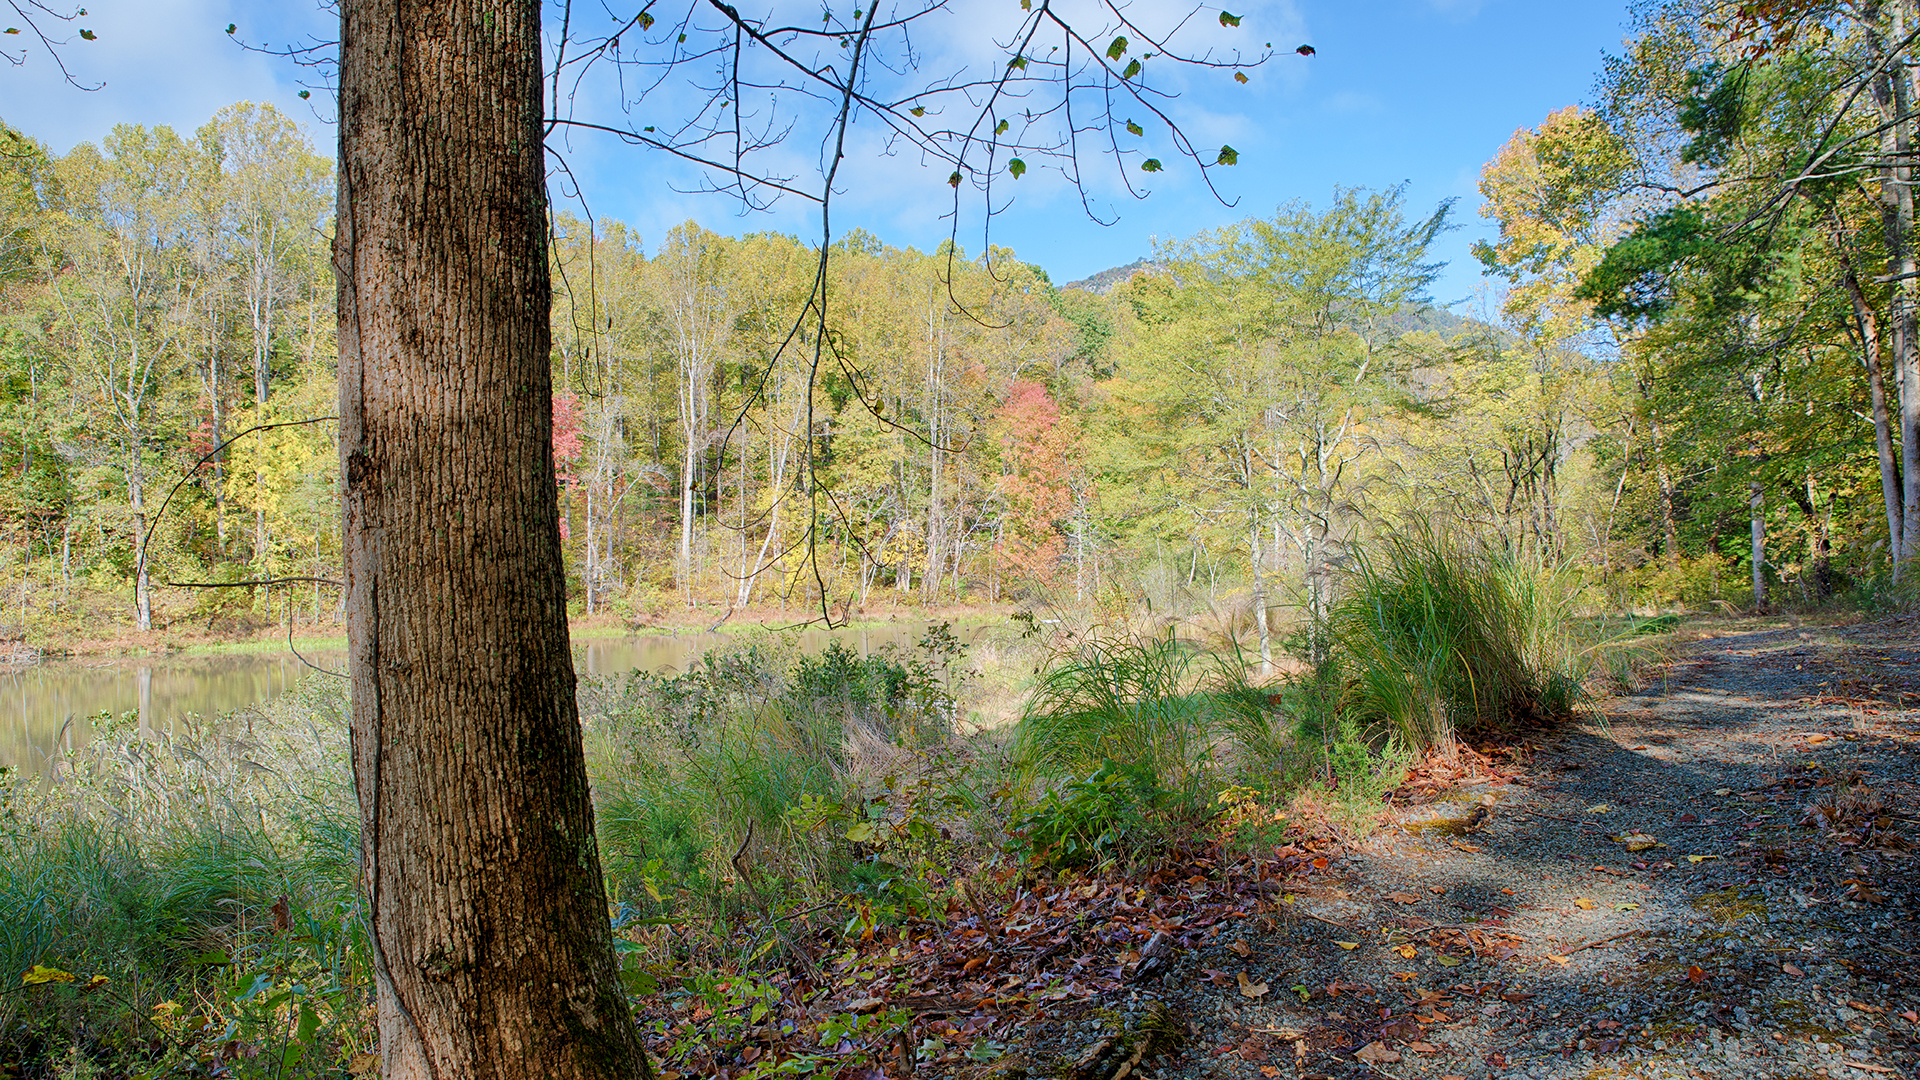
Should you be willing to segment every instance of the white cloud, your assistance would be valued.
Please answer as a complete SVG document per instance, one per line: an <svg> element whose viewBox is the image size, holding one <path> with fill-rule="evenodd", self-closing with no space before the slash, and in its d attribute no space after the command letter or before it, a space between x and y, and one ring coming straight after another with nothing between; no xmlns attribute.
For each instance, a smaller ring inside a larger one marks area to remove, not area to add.
<svg viewBox="0 0 1920 1080"><path fill-rule="evenodd" d="M83 91L62 81L57 67L47 55L30 46L24 66L0 65L0 119L62 152L83 141L97 141L117 123L166 124L187 135L222 107L240 100L267 101L306 124L317 145L326 146L333 138L316 120L312 106L297 97L297 81L305 72L289 61L246 51L224 33L230 23L261 25L260 14L238 0L88 0L88 16L59 33L69 39L60 52L76 79L84 85L103 84L99 90ZM285 40L299 29L276 18L266 29ZM82 26L97 33L97 41L80 41L77 31ZM295 2L287 8L311 8Z"/></svg>

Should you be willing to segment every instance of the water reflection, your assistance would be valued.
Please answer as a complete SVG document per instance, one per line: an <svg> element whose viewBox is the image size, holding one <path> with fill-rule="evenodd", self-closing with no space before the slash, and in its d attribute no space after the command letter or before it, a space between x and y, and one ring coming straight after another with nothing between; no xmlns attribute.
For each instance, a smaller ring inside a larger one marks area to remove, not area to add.
<svg viewBox="0 0 1920 1080"><path fill-rule="evenodd" d="M322 678L309 664L335 671L345 668L344 652L303 652L305 659L290 653L49 662L0 675L0 764L27 774L42 773L57 745L82 745L92 734L89 718L103 711L116 715L136 713L143 729L158 730L189 714L208 718L267 701L309 677ZM732 632L584 640L575 644L576 670L583 675L616 675L635 670L681 671L708 651L722 645L772 639L767 631L746 627ZM810 630L799 633L801 649L816 653L836 638L863 655L889 644L911 647L925 632L925 623L905 622L837 631Z"/></svg>
<svg viewBox="0 0 1920 1080"><path fill-rule="evenodd" d="M116 715L137 714L141 728L155 730L189 714L210 717L268 700L301 681L311 670L292 654L243 655L50 662L0 675L0 692L7 704L0 717L0 763L26 773L40 773L57 744L81 745L92 735L90 718L103 711ZM344 658L342 653L308 658L337 668Z"/></svg>

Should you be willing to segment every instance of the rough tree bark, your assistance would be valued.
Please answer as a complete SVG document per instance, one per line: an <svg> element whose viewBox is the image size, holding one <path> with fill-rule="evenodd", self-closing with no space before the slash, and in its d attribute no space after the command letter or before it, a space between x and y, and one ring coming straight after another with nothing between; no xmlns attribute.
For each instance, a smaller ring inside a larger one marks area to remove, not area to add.
<svg viewBox="0 0 1920 1080"><path fill-rule="evenodd" d="M550 299L541 104L540 0L344 0L342 10L337 242L341 438L354 758L375 961L383 1073L391 1078L647 1077L651 1075L618 980L580 740L567 629L551 443Z"/></svg>

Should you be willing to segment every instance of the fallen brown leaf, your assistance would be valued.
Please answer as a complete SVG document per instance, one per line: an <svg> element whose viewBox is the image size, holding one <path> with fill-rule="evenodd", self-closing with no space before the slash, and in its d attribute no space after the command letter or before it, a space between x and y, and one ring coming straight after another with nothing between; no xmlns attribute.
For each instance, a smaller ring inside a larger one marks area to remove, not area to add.
<svg viewBox="0 0 1920 1080"><path fill-rule="evenodd" d="M1229 942L1227 947L1236 954L1242 957L1249 956L1252 950L1244 941L1236 939Z"/></svg>
<svg viewBox="0 0 1920 1080"><path fill-rule="evenodd" d="M1384 1043L1376 1041L1368 1044L1355 1052L1355 1056L1358 1060L1374 1065L1398 1062L1402 1059L1400 1054L1386 1047Z"/></svg>
<svg viewBox="0 0 1920 1080"><path fill-rule="evenodd" d="M1407 1044L1407 1049L1420 1053L1439 1053L1439 1047L1423 1041L1414 1041Z"/></svg>
<svg viewBox="0 0 1920 1080"><path fill-rule="evenodd" d="M1804 977L1804 971L1793 964L1789 962L1783 962L1781 966L1782 972L1793 977Z"/></svg>
<svg viewBox="0 0 1920 1080"><path fill-rule="evenodd" d="M1588 898L1580 897L1573 900L1574 905L1583 910L1593 910L1597 906L1595 902Z"/></svg>
<svg viewBox="0 0 1920 1080"><path fill-rule="evenodd" d="M1266 983L1253 983L1243 971L1237 974L1239 992L1244 996L1251 999L1257 999L1268 993L1270 988Z"/></svg>
<svg viewBox="0 0 1920 1080"><path fill-rule="evenodd" d="M1419 896L1402 891L1394 891L1386 894L1385 899L1399 904L1408 905L1417 903L1421 900Z"/></svg>

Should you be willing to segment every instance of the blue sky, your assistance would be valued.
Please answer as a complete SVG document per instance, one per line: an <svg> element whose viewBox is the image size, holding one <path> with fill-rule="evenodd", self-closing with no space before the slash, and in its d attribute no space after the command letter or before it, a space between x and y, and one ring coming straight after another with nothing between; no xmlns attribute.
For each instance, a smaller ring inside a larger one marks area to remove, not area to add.
<svg viewBox="0 0 1920 1080"><path fill-rule="evenodd" d="M1153 194L1139 203L1116 193L1110 163L1091 164L1096 204L1119 220L1108 227L1089 221L1066 183L1038 170L995 191L1015 195L1012 206L994 219L992 237L1063 283L1151 253L1152 237L1183 237L1300 200L1323 206L1337 185L1379 189L1405 183L1407 211L1424 216L1442 199L1457 198L1454 229L1437 251L1450 265L1433 290L1437 302L1473 306L1483 281L1468 249L1493 228L1479 216L1478 169L1516 129L1537 125L1552 109L1588 100L1605 51L1619 51L1627 17L1622 0L1263 0L1229 3L1244 21L1230 36L1203 10L1197 43L1273 43L1277 56L1242 86L1223 73L1175 77L1182 95L1168 107L1203 146L1231 143L1240 153L1238 166L1215 172L1222 192L1238 204L1225 207L1201 187L1189 166L1152 176ZM116 123L169 124L188 132L233 100L265 100L306 122L317 146L328 152L334 135L321 110L296 96L306 72L284 60L239 50L223 31L233 22L249 40L278 46L313 31L331 36L326 17L303 0L89 0L87 25L100 39L67 46L68 62L82 81L106 83L90 94L62 84L45 56L30 53L24 66L0 65L0 118L60 151L103 135ZM649 245L668 228L689 218L720 232L783 231L811 239L820 233L816 209L790 198L768 213L744 214L723 196L683 193L694 177L658 155L584 135L569 139L565 152L596 215L626 220ZM861 226L893 244L930 248L949 235L947 165L923 166L909 156L879 158L868 140L850 153L847 183L833 205L836 228ZM990 27L1020 13L1013 0L956 0L962 5L950 38L920 41L932 64L991 56ZM797 174L817 165L817 147L803 131L783 151ZM1128 11L1145 19L1188 10L1154 0L1137 0ZM978 199L963 216L961 244L979 250ZM610 118L604 92L580 106L584 119ZM1154 152L1167 157L1164 134L1148 131ZM1318 55L1301 59L1291 49L1311 42ZM960 42L961 28L982 40Z"/></svg>

